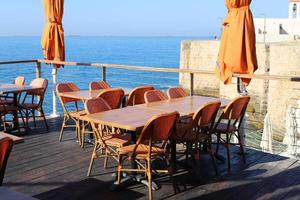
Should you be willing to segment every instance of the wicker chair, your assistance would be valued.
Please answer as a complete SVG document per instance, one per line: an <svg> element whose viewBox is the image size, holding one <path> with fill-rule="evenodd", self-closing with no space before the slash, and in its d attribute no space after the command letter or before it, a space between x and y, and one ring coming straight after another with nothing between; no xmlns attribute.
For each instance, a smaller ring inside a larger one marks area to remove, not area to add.
<svg viewBox="0 0 300 200"><path fill-rule="evenodd" d="M216 124L215 124L213 132L216 134L217 138L217 147L216 151L217 153L219 149L219 145L221 142L225 146L227 151L227 155L228 169L230 169L230 145L234 143L230 142L231 138L233 135L237 137L238 141L238 145L240 146L240 149L244 163L246 162L246 160L242 143L241 144L242 140L240 132L241 125L247 108L247 106L250 100L250 96L244 96L242 97L238 97L232 100L226 107L223 111ZM223 140L222 135L226 135L224 139Z"/></svg>
<svg viewBox="0 0 300 200"><path fill-rule="evenodd" d="M214 153L212 147L212 131L215 122L216 116L221 104L220 100L215 102L211 102L201 106L193 116L192 120L189 124L181 123L177 125L176 133L171 136L172 140L177 143L182 143L186 145L186 157L190 154L194 157L194 152L198 152L200 157L200 149L203 144L207 149L208 153L211 157L216 174L218 173L214 157Z"/></svg>
<svg viewBox="0 0 300 200"><path fill-rule="evenodd" d="M25 82L25 77L21 76L19 76L15 78L14 83L14 84L19 86L23 86Z"/></svg>
<svg viewBox="0 0 300 200"><path fill-rule="evenodd" d="M97 96L102 98L107 102L111 109L116 109L120 108L124 97L125 93L121 88L114 88L112 89L106 89L101 92L101 93Z"/></svg>
<svg viewBox="0 0 300 200"><path fill-rule="evenodd" d="M122 147L131 143L131 138L129 134L118 134L112 131L106 127L93 123L91 123L93 130L95 141L94 148L91 159L88 171L87 176L90 176L93 164L95 159L99 157L104 157L104 168L108 167L107 166L107 162L109 157L111 157L117 160L117 155L116 148L118 148ZM106 111L111 110L110 106L108 104L103 98L99 97L98 98L87 100L85 103L85 108L87 113L90 114L98 113Z"/></svg>
<svg viewBox="0 0 300 200"><path fill-rule="evenodd" d="M168 98L166 94L159 90L150 90L152 91L147 91L144 96L145 100L146 103L157 102L157 101L168 100Z"/></svg>
<svg viewBox="0 0 300 200"><path fill-rule="evenodd" d="M48 80L46 79L41 78L37 78L33 80L32 80L30 84L30 86L38 88L42 88L40 89L32 90L27 92L23 100L19 105L21 113L23 111L22 118L24 113L26 121L26 126L28 126L29 118L32 117L33 119L34 124L36 127L36 117L35 112L38 111L41 115L38 117L42 117L44 121L45 125L48 131L48 126L46 118L44 112L43 107L43 103L45 95L48 85ZM30 102L26 101L26 100L28 96L31 96L31 100Z"/></svg>
<svg viewBox="0 0 300 200"><path fill-rule="evenodd" d="M149 199L152 199L152 174L154 171L151 167L151 161L156 158L161 157L166 163L167 169L159 170L155 169L155 173L168 173L172 176L173 170L169 162L169 152L167 149L167 142L170 136L173 132L175 127L176 121L179 116L178 112L174 112L172 113L164 114L156 116L152 118L147 122L142 131L136 143L136 144L129 145L118 149L118 175L117 184L120 184L122 175L122 172L137 172L144 173L148 178L148 183ZM133 160L137 163L138 167L137 169L127 168L122 163L127 159L123 159L126 158L129 160ZM159 142L162 145L158 145Z"/></svg>
<svg viewBox="0 0 300 200"><path fill-rule="evenodd" d="M177 88L169 88L167 92L167 94L169 98L169 99L173 99L183 97L189 96L183 88L179 88L179 87Z"/></svg>
<svg viewBox="0 0 300 200"><path fill-rule="evenodd" d="M63 133L65 128L70 128L75 127L76 129L76 136L79 141L81 141L80 138L80 122L78 118L81 116L86 114L87 113L83 110L84 111L79 111L78 107L78 103L80 100L61 96L60 93L67 92L72 92L79 91L79 88L73 83L61 83L56 86L56 90L57 96L58 96L62 106L64 113L64 117L63 121L59 138L59 141L63 140L62 139ZM69 110L66 106L72 104L76 107L75 108L74 110ZM70 121L74 121L75 125L71 124L66 124Z"/></svg>
<svg viewBox="0 0 300 200"><path fill-rule="evenodd" d="M0 186L2 186L3 181L6 167L10 153L13 147L13 140L7 137L0 139Z"/></svg>
<svg viewBox="0 0 300 200"><path fill-rule="evenodd" d="M89 85L89 89L92 90L108 89L111 88L109 84L107 82L103 81L98 81L100 82L91 82Z"/></svg>
<svg viewBox="0 0 300 200"><path fill-rule="evenodd" d="M141 87L137 87L132 90L129 95L127 103L127 106L131 106L140 104L144 104L145 102L144 95L147 91L154 90L154 87L152 86L139 86Z"/></svg>

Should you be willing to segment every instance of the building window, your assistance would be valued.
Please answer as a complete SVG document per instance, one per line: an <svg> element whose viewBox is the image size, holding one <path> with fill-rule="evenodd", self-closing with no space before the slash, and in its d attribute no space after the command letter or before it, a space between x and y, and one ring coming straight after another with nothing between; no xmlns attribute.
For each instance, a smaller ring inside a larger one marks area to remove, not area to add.
<svg viewBox="0 0 300 200"><path fill-rule="evenodd" d="M297 5L295 2L293 5L293 11L292 16L293 18L297 18Z"/></svg>
<svg viewBox="0 0 300 200"><path fill-rule="evenodd" d="M289 33L283 28L282 24L279 24L279 34L281 35L285 35Z"/></svg>
<svg viewBox="0 0 300 200"><path fill-rule="evenodd" d="M259 27L258 32L258 34L262 34L262 31Z"/></svg>

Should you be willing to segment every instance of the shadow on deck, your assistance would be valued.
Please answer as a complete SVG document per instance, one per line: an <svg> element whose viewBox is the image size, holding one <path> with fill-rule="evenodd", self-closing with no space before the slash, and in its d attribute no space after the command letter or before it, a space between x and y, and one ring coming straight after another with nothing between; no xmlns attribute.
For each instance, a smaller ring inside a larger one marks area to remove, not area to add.
<svg viewBox="0 0 300 200"><path fill-rule="evenodd" d="M39 199L141 199L147 199L147 188L140 184L134 184L116 191L110 189L115 178L110 175L116 170L116 163L110 160L108 169L103 170L103 160L98 158L95 162L91 178L86 176L93 146L88 144L84 149L80 148L75 139L75 134L73 130L66 131L62 142L58 142L58 138L61 119L48 119L50 130L48 133L42 128L33 129L24 134L25 143L21 144L15 146L9 160L3 185L13 190L24 193ZM214 171L212 167L210 159L204 154L199 162L193 163L194 169L189 170L179 169L175 176L177 184L180 189L179 193L175 194L170 180L168 176L161 176L154 179L162 187L153 193L155 199L264 199L300 199L300 163L296 160L276 155L265 153L251 149L247 149L247 163L244 165L237 153L237 149L232 148L232 170L228 175L226 163L218 163L219 177L215 177ZM43 126L43 122L37 124Z"/></svg>

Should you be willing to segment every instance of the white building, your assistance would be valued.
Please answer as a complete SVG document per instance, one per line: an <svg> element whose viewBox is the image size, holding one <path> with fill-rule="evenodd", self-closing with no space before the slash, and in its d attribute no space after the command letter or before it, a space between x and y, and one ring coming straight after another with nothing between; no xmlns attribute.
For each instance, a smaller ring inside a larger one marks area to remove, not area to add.
<svg viewBox="0 0 300 200"><path fill-rule="evenodd" d="M278 42L283 41L300 40L300 0L289 0L289 17L287 18L267 18L262 16L262 18L255 18L254 21L255 25L256 37L257 42Z"/></svg>

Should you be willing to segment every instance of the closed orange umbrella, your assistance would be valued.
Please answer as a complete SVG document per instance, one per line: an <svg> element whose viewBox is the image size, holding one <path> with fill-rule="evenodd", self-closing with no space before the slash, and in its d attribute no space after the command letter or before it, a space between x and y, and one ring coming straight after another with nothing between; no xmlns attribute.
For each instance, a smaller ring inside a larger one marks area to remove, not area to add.
<svg viewBox="0 0 300 200"><path fill-rule="evenodd" d="M216 75L226 84L231 83L233 73L242 74L252 74L256 71L257 67L255 32L253 17L249 7L251 0L226 0L226 5L228 10L228 14L225 20L223 25L224 27L221 42L216 70ZM243 78L242 80L244 85L248 85L251 80Z"/></svg>
<svg viewBox="0 0 300 200"><path fill-rule="evenodd" d="M64 34L64 30L62 25L62 21L64 8L64 0L43 0L44 4L45 11L45 15L47 20L44 31L42 37L41 43L43 51L44 57L47 60L65 61L65 53ZM56 67L61 67L58 65L56 65Z"/></svg>

